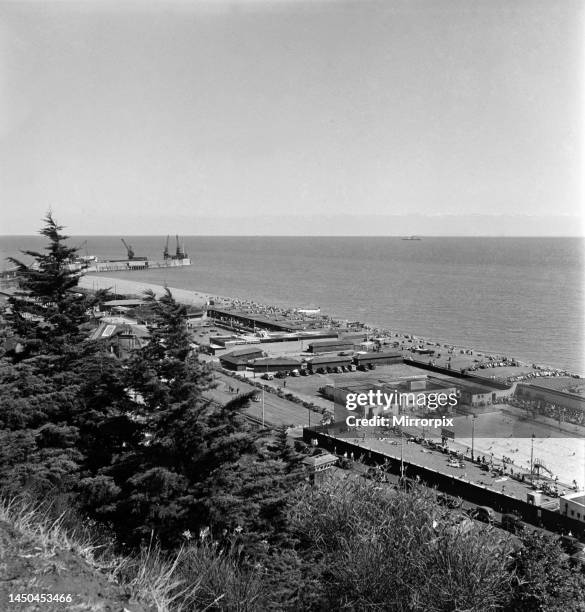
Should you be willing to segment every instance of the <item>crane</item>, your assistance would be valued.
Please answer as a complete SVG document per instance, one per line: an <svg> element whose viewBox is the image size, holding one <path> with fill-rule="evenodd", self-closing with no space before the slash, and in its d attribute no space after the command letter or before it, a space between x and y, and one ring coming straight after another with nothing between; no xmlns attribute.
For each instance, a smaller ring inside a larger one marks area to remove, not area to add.
<svg viewBox="0 0 585 612"><path fill-rule="evenodd" d="M179 240L179 236L177 234L176 237L176 254L175 258L178 259L185 259L187 256L185 252L184 251L184 247L181 247Z"/></svg>
<svg viewBox="0 0 585 612"><path fill-rule="evenodd" d="M133 260L135 256L135 254L131 246L122 238L121 239L121 240L127 250L128 260Z"/></svg>
<svg viewBox="0 0 585 612"><path fill-rule="evenodd" d="M164 260L170 259L169 258L169 237L167 234L166 242L163 253L163 256Z"/></svg>

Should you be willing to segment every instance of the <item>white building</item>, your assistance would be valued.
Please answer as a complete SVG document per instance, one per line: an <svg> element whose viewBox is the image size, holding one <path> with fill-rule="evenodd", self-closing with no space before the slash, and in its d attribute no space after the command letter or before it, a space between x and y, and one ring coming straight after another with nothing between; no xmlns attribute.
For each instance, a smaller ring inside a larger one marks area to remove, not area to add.
<svg viewBox="0 0 585 612"><path fill-rule="evenodd" d="M560 512L569 517L585 523L585 492L580 492L576 492L570 493L560 496Z"/></svg>

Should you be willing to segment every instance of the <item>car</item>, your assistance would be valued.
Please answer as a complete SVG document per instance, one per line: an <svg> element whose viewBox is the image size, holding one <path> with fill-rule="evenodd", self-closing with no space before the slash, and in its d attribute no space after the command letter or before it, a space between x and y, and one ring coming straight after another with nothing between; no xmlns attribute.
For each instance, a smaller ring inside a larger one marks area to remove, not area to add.
<svg viewBox="0 0 585 612"><path fill-rule="evenodd" d="M355 372L357 368L356 369L356 365L352 364L348 366L349 371L351 372Z"/></svg>
<svg viewBox="0 0 585 612"><path fill-rule="evenodd" d="M516 534L522 532L524 528L524 525L519 517L514 514L506 513L502 514L501 523L501 527L512 534Z"/></svg>
<svg viewBox="0 0 585 612"><path fill-rule="evenodd" d="M251 401L256 402L260 402L261 400L261 394L257 392L251 397Z"/></svg>
<svg viewBox="0 0 585 612"><path fill-rule="evenodd" d="M300 371L300 375L302 376L306 376L310 375L310 371L306 369L301 369Z"/></svg>
<svg viewBox="0 0 585 612"><path fill-rule="evenodd" d="M335 373L343 373L343 371L341 367L340 366L336 366L338 367L335 367Z"/></svg>
<svg viewBox="0 0 585 612"><path fill-rule="evenodd" d="M287 377L287 373L284 371L280 371L275 374L275 378L282 379Z"/></svg>
<svg viewBox="0 0 585 612"><path fill-rule="evenodd" d="M361 364L357 366L357 370L364 372L368 369L366 365L362 364Z"/></svg>
<svg viewBox="0 0 585 612"><path fill-rule="evenodd" d="M376 365L372 363L369 363L368 365L368 369L371 370L372 370L376 369Z"/></svg>
<svg viewBox="0 0 585 612"><path fill-rule="evenodd" d="M494 514L492 509L486 506L479 506L470 510L470 516L476 520L490 524L494 521Z"/></svg>
<svg viewBox="0 0 585 612"><path fill-rule="evenodd" d="M290 375L294 377L299 377L301 375L298 369L295 369L291 371Z"/></svg>
<svg viewBox="0 0 585 612"><path fill-rule="evenodd" d="M274 379L274 375L270 373L264 373L261 378L265 380L272 380Z"/></svg>

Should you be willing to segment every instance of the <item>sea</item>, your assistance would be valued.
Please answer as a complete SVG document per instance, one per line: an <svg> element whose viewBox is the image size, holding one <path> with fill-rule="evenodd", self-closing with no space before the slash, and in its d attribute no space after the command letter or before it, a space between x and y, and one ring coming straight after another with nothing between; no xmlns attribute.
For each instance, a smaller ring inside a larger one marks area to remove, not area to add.
<svg viewBox="0 0 585 612"><path fill-rule="evenodd" d="M404 240L399 237L224 237L188 236L181 239L194 265L189 267L106 274L110 276L281 306L319 306L323 312L341 318L453 345L505 356L585 375L585 238L544 238L424 237L420 240ZM548 439L545 429L538 433L538 453L562 480L585 485L585 444L582 438ZM106 259L124 259L126 251L118 236L80 236L69 239L70 244L80 247L80 254L97 255ZM515 462L527 464L531 451L529 438L498 437L482 439L475 448L487 453L514 455ZM31 259L18 250L42 250L47 242L40 236L0 237L0 257L19 256L27 263ZM166 236L133 236L126 239L137 255L161 260ZM175 239L170 239L170 251L175 249Z"/></svg>
<svg viewBox="0 0 585 612"><path fill-rule="evenodd" d="M540 364L585 375L585 238L424 237L420 240L404 240L399 237L228 237L188 236L181 239L194 264L190 267L114 273L108 275L281 306L319 306L324 313L352 321L358 321L435 341L516 358L523 362ZM69 241L80 248L80 254L94 254L107 259L122 259L127 254L119 236L78 236ZM42 250L46 240L39 236L0 237L0 257L15 256L20 249ZM166 236L133 236L125 239L138 255L161 260ZM175 238L170 239L170 251L175 249Z"/></svg>

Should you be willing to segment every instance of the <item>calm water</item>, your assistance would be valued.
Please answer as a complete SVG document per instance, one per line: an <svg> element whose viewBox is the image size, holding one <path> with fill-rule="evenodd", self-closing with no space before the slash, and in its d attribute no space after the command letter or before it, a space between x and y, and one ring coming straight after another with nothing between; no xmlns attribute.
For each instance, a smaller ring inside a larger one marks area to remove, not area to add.
<svg viewBox="0 0 585 612"><path fill-rule="evenodd" d="M406 241L393 237L187 237L184 244L195 265L189 268L117 274L123 277L282 305L318 305L326 312L340 317L416 334L436 340L517 357L524 361L541 363L585 374L584 344L584 240L579 238L425 238L420 241ZM82 251L108 258L123 258L126 252L118 237L80 237L71 242L79 245L88 240ZM160 260L164 243L163 237L132 237L129 241L137 254ZM5 257L22 248L42 248L44 241L37 237L0 237L0 256Z"/></svg>

